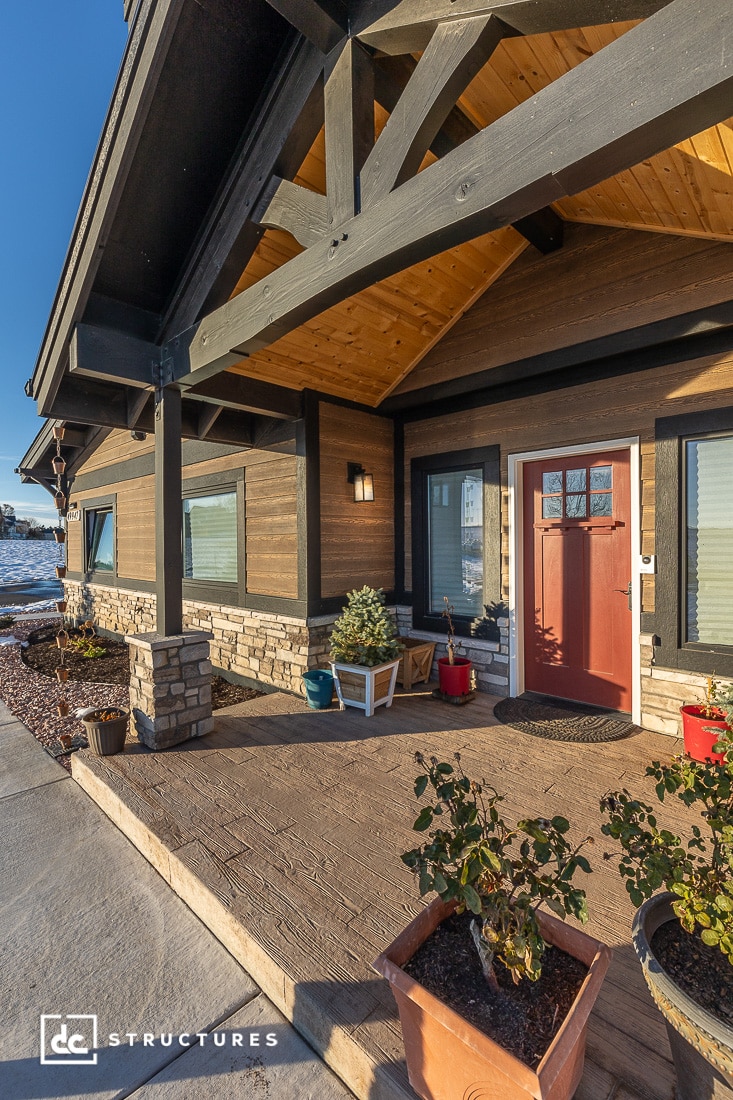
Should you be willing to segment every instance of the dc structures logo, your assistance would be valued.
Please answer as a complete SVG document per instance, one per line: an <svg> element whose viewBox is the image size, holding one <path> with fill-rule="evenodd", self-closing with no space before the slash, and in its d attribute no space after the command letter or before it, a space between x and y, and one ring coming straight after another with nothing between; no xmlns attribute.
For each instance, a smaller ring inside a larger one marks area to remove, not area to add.
<svg viewBox="0 0 733 1100"><path fill-rule="evenodd" d="M40 1063L44 1065L97 1065L97 1016L89 1014L45 1014L40 1016Z"/></svg>

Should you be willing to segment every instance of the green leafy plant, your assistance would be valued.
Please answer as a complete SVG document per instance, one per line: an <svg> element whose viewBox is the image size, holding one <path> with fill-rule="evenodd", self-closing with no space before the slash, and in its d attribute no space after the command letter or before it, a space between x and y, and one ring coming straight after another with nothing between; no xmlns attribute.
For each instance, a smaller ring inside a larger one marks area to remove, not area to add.
<svg viewBox="0 0 733 1100"><path fill-rule="evenodd" d="M733 730L721 730L712 751L723 754L723 763L697 762L679 754L667 765L655 760L646 770L646 775L654 780L657 800L662 804L668 795L678 798L685 806L699 809L701 824L691 826L689 836L683 838L675 832L660 826L652 806L633 798L626 789L606 794L601 802L601 809L608 819L602 826L602 833L620 843L623 853L618 866L632 902L637 908L658 889L664 887L675 896L672 907L683 928L710 946L718 946L733 966ZM719 699L730 723L733 718L733 693L730 688Z"/></svg>
<svg viewBox="0 0 733 1100"><path fill-rule="evenodd" d="M394 622L386 607L383 591L365 585L361 590L354 590L348 594L347 603L334 626L330 641L331 658L337 662L371 667L397 659L404 646L397 640Z"/></svg>
<svg viewBox="0 0 733 1100"><path fill-rule="evenodd" d="M88 621L83 624L78 635L69 638L69 645L78 651L80 655L88 659L93 659L101 657L105 655L106 651L105 647L98 644L99 640L91 621Z"/></svg>
<svg viewBox="0 0 733 1100"><path fill-rule="evenodd" d="M417 874L421 896L434 890L445 902L456 901L458 913L467 910L476 915L470 926L486 981L495 989L499 988L494 965L497 959L508 969L515 984L525 977L535 981L540 975L545 943L541 934L537 914L543 904L563 920L570 914L585 924L588 918L585 892L571 884L577 869L590 873L591 868L580 850L584 842L574 848L566 837L570 827L565 817L524 819L511 826L502 818L500 810L504 797L491 786L471 780L462 772L460 754L455 754L455 766L417 752L414 758L423 770L414 781L415 795L420 798L430 789L430 803L423 807L412 828L421 833L436 825L426 843L402 855L403 862Z"/></svg>

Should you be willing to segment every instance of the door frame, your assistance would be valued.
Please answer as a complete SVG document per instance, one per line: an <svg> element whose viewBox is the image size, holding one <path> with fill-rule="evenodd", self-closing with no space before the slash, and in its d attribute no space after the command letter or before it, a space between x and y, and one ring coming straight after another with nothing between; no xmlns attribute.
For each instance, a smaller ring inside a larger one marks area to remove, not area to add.
<svg viewBox="0 0 733 1100"><path fill-rule="evenodd" d="M523 694L525 677L524 648L524 544L523 517L524 465L530 462L614 450L628 450L630 454L630 540L632 595L631 623L632 683L632 721L639 725L641 720L641 667L639 641L641 621L640 581L641 517L640 456L639 436L601 441L508 454L509 567L509 696L514 697Z"/></svg>

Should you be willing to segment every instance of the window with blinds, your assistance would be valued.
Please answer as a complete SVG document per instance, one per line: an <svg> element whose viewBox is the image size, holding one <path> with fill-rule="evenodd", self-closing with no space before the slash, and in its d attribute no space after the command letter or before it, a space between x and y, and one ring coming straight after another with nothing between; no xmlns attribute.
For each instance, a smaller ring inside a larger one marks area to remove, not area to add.
<svg viewBox="0 0 733 1100"><path fill-rule="evenodd" d="M702 439L688 439L685 444L686 492L686 641L714 645L733 645L733 434Z"/></svg>
<svg viewBox="0 0 733 1100"><path fill-rule="evenodd" d="M427 478L428 562L428 612L441 614L445 595L454 607L456 616L474 617L482 613L483 575L483 474L481 468L430 473Z"/></svg>
<svg viewBox="0 0 733 1100"><path fill-rule="evenodd" d="M184 578L194 580L233 583L237 583L237 560L238 552L236 492L232 491L213 495L185 498L183 502L183 534Z"/></svg>

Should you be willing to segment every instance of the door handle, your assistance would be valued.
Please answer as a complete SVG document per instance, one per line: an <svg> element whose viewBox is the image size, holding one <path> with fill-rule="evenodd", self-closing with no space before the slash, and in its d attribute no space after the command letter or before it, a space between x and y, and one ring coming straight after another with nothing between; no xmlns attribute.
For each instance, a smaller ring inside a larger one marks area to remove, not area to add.
<svg viewBox="0 0 733 1100"><path fill-rule="evenodd" d="M632 582L631 579L628 583L628 588L624 590L619 589L613 590L627 596L628 600L628 608L631 612L632 608Z"/></svg>

